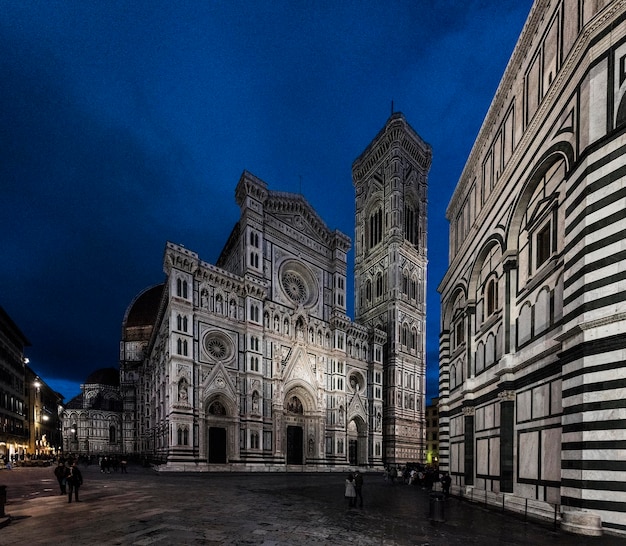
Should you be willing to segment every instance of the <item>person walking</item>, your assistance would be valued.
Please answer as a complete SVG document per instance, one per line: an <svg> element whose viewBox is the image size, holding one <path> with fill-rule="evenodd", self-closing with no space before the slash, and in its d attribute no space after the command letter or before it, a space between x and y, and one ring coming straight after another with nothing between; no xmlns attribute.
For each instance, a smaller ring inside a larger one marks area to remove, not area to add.
<svg viewBox="0 0 626 546"><path fill-rule="evenodd" d="M82 475L77 465L76 461L74 461L71 466L69 474L67 478L68 490L68 502L71 503L72 501L72 494L74 493L76 503L79 502L79 489L83 482Z"/></svg>
<svg viewBox="0 0 626 546"><path fill-rule="evenodd" d="M445 498L449 498L450 494L451 478L448 472L444 472L441 478L442 489L444 494Z"/></svg>
<svg viewBox="0 0 626 546"><path fill-rule="evenodd" d="M363 498L362 494L363 482L363 476L361 472L357 470L354 476L355 498L355 507L359 501L359 507L363 509Z"/></svg>
<svg viewBox="0 0 626 546"><path fill-rule="evenodd" d="M58 481L60 489L60 494L62 495L66 494L66 483L67 477L69 473L69 470L62 461L60 461L54 471L55 476Z"/></svg>
<svg viewBox="0 0 626 546"><path fill-rule="evenodd" d="M345 481L345 497L348 502L348 507L354 507L356 500L356 492L355 488L353 475L350 473Z"/></svg>

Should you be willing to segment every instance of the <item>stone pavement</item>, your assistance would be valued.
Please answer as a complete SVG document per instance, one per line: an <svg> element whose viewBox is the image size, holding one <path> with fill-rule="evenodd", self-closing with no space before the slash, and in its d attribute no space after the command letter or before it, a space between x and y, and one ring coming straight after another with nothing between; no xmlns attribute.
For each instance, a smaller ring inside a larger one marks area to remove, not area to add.
<svg viewBox="0 0 626 546"><path fill-rule="evenodd" d="M269 545L405 545L454 546L478 544L525 545L570 545L625 546L626 540L616 537L578 537L553 530L552 526L524 522L513 516L483 509L479 506L453 498L445 502L446 523L432 523L428 520L429 495L419 487L385 483L380 474L366 474L364 488L365 508L348 508L343 497L344 473L306 474L158 474L149 469L130 466L128 474L101 474L97 466L82 468L85 483L80 491L81 503L68 504L67 497L60 495L52 468L20 468L0 471L0 484L6 485L8 501L4 511L11 519L0 531L0 544L109 545L191 544L224 545L260 544Z"/></svg>

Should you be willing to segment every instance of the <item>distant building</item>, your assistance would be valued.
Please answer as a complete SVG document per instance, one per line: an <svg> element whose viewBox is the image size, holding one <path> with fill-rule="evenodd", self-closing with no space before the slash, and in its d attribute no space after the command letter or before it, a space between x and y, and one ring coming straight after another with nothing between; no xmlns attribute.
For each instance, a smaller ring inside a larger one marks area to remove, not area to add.
<svg viewBox="0 0 626 546"><path fill-rule="evenodd" d="M24 349L31 344L3 308L0 306L0 456L5 462L16 457L23 458L29 449L29 436L27 420L27 404L24 385L25 379L25 362Z"/></svg>
<svg viewBox="0 0 626 546"><path fill-rule="evenodd" d="M605 0L572 2L535 1L449 205L447 215L450 225L449 268L439 287L442 303L442 328L440 340L440 466L452 474L454 491L495 503L528 503L534 512L551 517L557 508L562 513L562 529L595 535L604 531L626 534L626 493L623 489L626 452L624 441L626 354L625 216L626 110L626 2Z"/></svg>
<svg viewBox="0 0 626 546"><path fill-rule="evenodd" d="M425 463L433 465L439 465L439 414L438 409L439 397L432 398L432 399L430 404L426 406L425 418L426 422L426 454Z"/></svg>
<svg viewBox="0 0 626 546"><path fill-rule="evenodd" d="M324 469L352 465L380 467L385 463L424 460L424 331L426 260L426 187L431 151L400 114L394 114L380 133L352 167L357 203L356 230L356 321L346 316L348 236L329 229L301 195L272 191L256 176L244 171L234 193L242 213L215 265L209 264L192 251L172 243L166 244L163 265L166 281L141 293L130 305L123 320L120 362L121 387L123 398L123 448L161 462L164 470L208 470L234 466L243 469Z"/></svg>
<svg viewBox="0 0 626 546"><path fill-rule="evenodd" d="M66 452L78 455L104 455L122 453L122 403L120 389L119 371L115 368L104 368L95 371L87 377L86 381L81 387L81 393L69 401L62 412L62 421L64 448Z"/></svg>

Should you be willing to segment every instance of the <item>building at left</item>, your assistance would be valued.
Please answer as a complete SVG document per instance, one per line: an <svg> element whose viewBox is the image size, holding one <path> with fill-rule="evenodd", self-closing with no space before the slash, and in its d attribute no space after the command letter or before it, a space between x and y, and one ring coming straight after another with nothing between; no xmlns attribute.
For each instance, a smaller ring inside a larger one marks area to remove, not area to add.
<svg viewBox="0 0 626 546"><path fill-rule="evenodd" d="M25 355L25 348L30 346L30 342L5 310L0 306L0 464L27 461L33 459L48 458L58 453L61 448L61 436L59 410L63 397L46 384L28 364L28 360Z"/></svg>

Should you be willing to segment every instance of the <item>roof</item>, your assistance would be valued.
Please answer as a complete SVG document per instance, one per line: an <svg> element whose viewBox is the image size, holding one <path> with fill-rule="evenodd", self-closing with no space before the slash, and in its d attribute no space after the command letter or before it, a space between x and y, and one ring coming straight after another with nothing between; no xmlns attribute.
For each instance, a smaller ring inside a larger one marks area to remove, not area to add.
<svg viewBox="0 0 626 546"><path fill-rule="evenodd" d="M124 329L142 326L149 326L154 325L158 312L160 302L165 285L162 283L146 289L142 292L132 301L127 310L124 319Z"/></svg>
<svg viewBox="0 0 626 546"><path fill-rule="evenodd" d="M119 370L115 368L103 368L95 371L90 374L85 381L85 384L97 384L113 386L119 386L120 381L119 378Z"/></svg>

